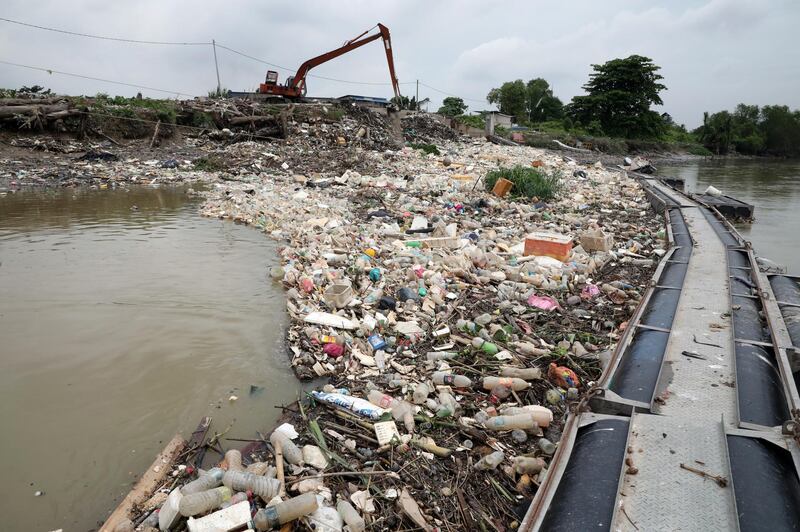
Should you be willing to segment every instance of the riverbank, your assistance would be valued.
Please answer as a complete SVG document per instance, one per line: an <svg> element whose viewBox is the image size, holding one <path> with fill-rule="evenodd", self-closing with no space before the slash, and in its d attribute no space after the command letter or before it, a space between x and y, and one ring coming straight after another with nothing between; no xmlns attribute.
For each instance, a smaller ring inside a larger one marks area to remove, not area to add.
<svg viewBox="0 0 800 532"><path fill-rule="evenodd" d="M273 435L285 449L300 448L301 456L290 455L283 475L290 497L308 491L319 495L316 519L334 519L325 507L347 499L373 529L395 529L403 521L421 528L503 528L520 519L557 444L566 415L589 392L639 300L665 247L662 220L650 210L639 183L614 169L565 159L563 154L527 147L499 146L480 140L462 139L420 117L404 123L407 138L436 144L439 156L403 147L379 116L366 120L344 116L341 120L288 121L290 135L282 141L226 143L202 138L189 140L176 168L164 166L168 151L151 159L129 153L115 161L95 160L69 170L73 180L112 188L117 181L205 181L203 214L251 224L281 242L282 266L267 273L286 287L289 322L286 350L300 379L322 378L336 395L320 395L287 418L299 435L291 441ZM487 192L478 180L490 170L520 165L559 175L562 189L553 200L499 198ZM558 258L524 254L526 236L535 231L574 238L574 248ZM18 182L60 182L51 167L80 158L80 154L56 154L40 167L5 166ZM168 490L193 478L178 462L152 503L137 507L131 519L145 521L153 508L162 505ZM261 445L245 450L242 460L274 463L274 445ZM373 400L373 407L340 409L325 402L350 403L355 398ZM517 414L520 431L504 431L499 414ZM614 242L588 238L595 226ZM208 452L206 465L215 465L222 457ZM353 472L383 471L383 475L358 475ZM237 464L224 459L222 467L237 469ZM349 473L319 479L318 473Z"/></svg>

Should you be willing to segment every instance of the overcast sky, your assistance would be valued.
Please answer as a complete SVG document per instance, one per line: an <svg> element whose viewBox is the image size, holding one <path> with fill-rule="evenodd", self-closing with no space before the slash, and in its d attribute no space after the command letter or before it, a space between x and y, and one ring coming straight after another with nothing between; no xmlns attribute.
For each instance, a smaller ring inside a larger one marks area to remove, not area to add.
<svg viewBox="0 0 800 532"><path fill-rule="evenodd" d="M370 0L292 1L237 0L215 1L4 0L0 6L0 17L77 32L144 40L173 41L215 41L267 61L293 69L305 60L336 47L380 21L391 29L397 72L404 94L414 95L416 79L429 86L464 98L472 111L487 109L485 94L504 81L544 77L565 103L581 91L593 64L633 54L649 56L661 67L667 91L663 93L664 107L679 122L695 128L702 119L702 112L732 108L736 103L783 104L800 109L800 0L680 0L652 2L642 0L508 1L479 0L447 1L374 1ZM211 46L169 46L120 43L59 34L0 22L0 60L202 96L217 85ZM61 93L80 94L108 93L134 95L137 89L0 64L0 87L40 84ZM388 83L388 73L382 47L375 42L311 71L317 75L359 82ZM223 86L233 90L253 90L263 79L268 66L223 50L217 50ZM309 78L309 96L337 96L348 94L391 96L391 86L352 84ZM420 84L420 98L430 97L435 111L444 95ZM142 90L144 96L165 96L161 93ZM292 72L280 70L281 81Z"/></svg>

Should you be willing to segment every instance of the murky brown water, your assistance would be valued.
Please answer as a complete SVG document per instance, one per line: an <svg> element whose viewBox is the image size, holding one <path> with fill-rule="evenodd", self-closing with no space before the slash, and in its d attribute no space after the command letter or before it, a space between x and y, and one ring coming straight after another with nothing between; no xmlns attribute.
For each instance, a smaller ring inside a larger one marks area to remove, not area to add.
<svg viewBox="0 0 800 532"><path fill-rule="evenodd" d="M255 229L197 216L197 202L178 189L133 188L129 190L49 190L0 195L0 472L0 530L89 530L112 509L176 431L188 436L203 415L213 416L212 429L222 430L235 421L228 437L253 437L256 430L269 428L277 418L276 404L292 402L299 390L282 346L286 320L283 290L269 281L267 273L277 260L272 243ZM250 385L265 387L263 393L250 395ZM240 398L234 404L227 401L232 392Z"/></svg>
<svg viewBox="0 0 800 532"><path fill-rule="evenodd" d="M800 185L800 160L762 159L725 159L694 161L672 165L658 165L659 174L667 176L677 176L685 179L687 192L703 192L708 185L713 185L724 193L756 206L754 223L736 224L737 228L743 237L751 241L757 255L765 257L787 266L792 274L800 273Z"/></svg>

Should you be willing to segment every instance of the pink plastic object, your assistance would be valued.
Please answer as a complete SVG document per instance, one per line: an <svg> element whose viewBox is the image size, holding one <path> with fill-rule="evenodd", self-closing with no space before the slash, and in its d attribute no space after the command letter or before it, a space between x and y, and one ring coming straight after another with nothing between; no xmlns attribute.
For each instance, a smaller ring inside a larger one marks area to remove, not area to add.
<svg viewBox="0 0 800 532"><path fill-rule="evenodd" d="M547 311L551 311L559 307L558 302L554 299L548 296L538 296L533 294L527 299L527 303L531 306Z"/></svg>
<svg viewBox="0 0 800 532"><path fill-rule="evenodd" d="M341 357L344 353L344 346L334 343L328 343L324 345L323 350L324 353L333 358Z"/></svg>
<svg viewBox="0 0 800 532"><path fill-rule="evenodd" d="M585 300L590 300L599 295L600 294L600 290L598 286L593 284L588 284L582 289L580 297Z"/></svg>

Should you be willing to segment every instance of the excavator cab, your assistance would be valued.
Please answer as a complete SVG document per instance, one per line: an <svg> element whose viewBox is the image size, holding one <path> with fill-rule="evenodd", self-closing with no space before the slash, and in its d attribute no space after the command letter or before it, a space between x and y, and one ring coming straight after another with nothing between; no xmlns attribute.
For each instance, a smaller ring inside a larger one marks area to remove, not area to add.
<svg viewBox="0 0 800 532"><path fill-rule="evenodd" d="M265 80L265 84L270 85L276 85L278 80L278 72L271 70L267 72Z"/></svg>

